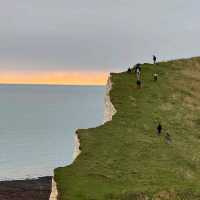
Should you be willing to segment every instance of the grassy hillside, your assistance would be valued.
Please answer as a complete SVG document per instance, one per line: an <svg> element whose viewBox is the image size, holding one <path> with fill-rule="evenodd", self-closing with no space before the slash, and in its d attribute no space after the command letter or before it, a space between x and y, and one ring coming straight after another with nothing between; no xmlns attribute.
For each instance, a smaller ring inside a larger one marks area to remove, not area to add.
<svg viewBox="0 0 200 200"><path fill-rule="evenodd" d="M61 200L151 200L152 198L156 200L200 200L200 58L192 58L160 63L156 65L146 64L142 65L142 78L143 82L142 89L136 89L136 79L134 73L129 74L125 72L118 74L112 74L113 89L110 93L111 99L117 111L112 121L105 124L99 127L85 130L79 130L79 135L81 142L82 153L71 166L55 169L55 176ZM158 122L162 122L163 130L161 136L156 135ZM154 83L152 75L156 71L159 75L158 81ZM171 136L171 144L167 143L165 137L167 131Z"/></svg>

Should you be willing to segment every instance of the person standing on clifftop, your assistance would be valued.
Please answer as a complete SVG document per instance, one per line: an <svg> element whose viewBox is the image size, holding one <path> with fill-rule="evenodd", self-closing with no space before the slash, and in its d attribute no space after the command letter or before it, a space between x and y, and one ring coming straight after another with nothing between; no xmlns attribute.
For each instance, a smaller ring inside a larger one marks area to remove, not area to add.
<svg viewBox="0 0 200 200"><path fill-rule="evenodd" d="M136 83L138 89L141 88L141 64L139 63L137 63L134 67L135 72L137 80Z"/></svg>
<svg viewBox="0 0 200 200"><path fill-rule="evenodd" d="M137 80L140 80L141 74L141 72L139 68L137 68L136 71Z"/></svg>
<svg viewBox="0 0 200 200"><path fill-rule="evenodd" d="M127 71L129 73L131 73L131 68L129 67Z"/></svg>
<svg viewBox="0 0 200 200"><path fill-rule="evenodd" d="M156 61L157 59L155 55L153 55L153 63L156 64Z"/></svg>
<svg viewBox="0 0 200 200"><path fill-rule="evenodd" d="M142 64L138 63L134 66L135 72L136 74L137 72L138 69L141 73L141 65Z"/></svg>
<svg viewBox="0 0 200 200"><path fill-rule="evenodd" d="M141 74L141 64L139 63L134 66L136 67L134 67L137 79L138 80L140 80Z"/></svg>

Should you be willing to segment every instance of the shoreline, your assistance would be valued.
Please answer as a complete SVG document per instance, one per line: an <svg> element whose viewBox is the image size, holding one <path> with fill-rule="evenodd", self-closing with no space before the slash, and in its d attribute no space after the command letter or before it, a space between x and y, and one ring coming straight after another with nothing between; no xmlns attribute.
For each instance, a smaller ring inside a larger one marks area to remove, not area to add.
<svg viewBox="0 0 200 200"><path fill-rule="evenodd" d="M45 200L49 199L50 194L51 190L51 181L52 177L50 176L43 176L45 177L40 177L31 179L17 180L10 180L0 181L0 199L5 200L36 200L34 199L41 200Z"/></svg>

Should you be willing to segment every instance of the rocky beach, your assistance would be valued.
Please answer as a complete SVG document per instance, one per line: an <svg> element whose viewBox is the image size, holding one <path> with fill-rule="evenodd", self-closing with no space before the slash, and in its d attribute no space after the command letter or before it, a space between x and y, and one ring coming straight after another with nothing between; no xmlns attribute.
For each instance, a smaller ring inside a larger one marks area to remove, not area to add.
<svg viewBox="0 0 200 200"><path fill-rule="evenodd" d="M3 200L48 200L50 195L51 189L51 182L52 178L49 176L45 177L40 177L36 179L17 180L11 181L1 181L0 184L0 199Z"/></svg>

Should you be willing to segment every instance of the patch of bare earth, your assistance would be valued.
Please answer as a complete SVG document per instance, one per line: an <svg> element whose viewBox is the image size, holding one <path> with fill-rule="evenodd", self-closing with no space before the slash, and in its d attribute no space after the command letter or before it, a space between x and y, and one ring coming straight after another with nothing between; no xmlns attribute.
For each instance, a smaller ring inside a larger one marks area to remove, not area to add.
<svg viewBox="0 0 200 200"><path fill-rule="evenodd" d="M174 192L163 191L158 193L154 196L153 200L177 200L177 196L175 192Z"/></svg>

